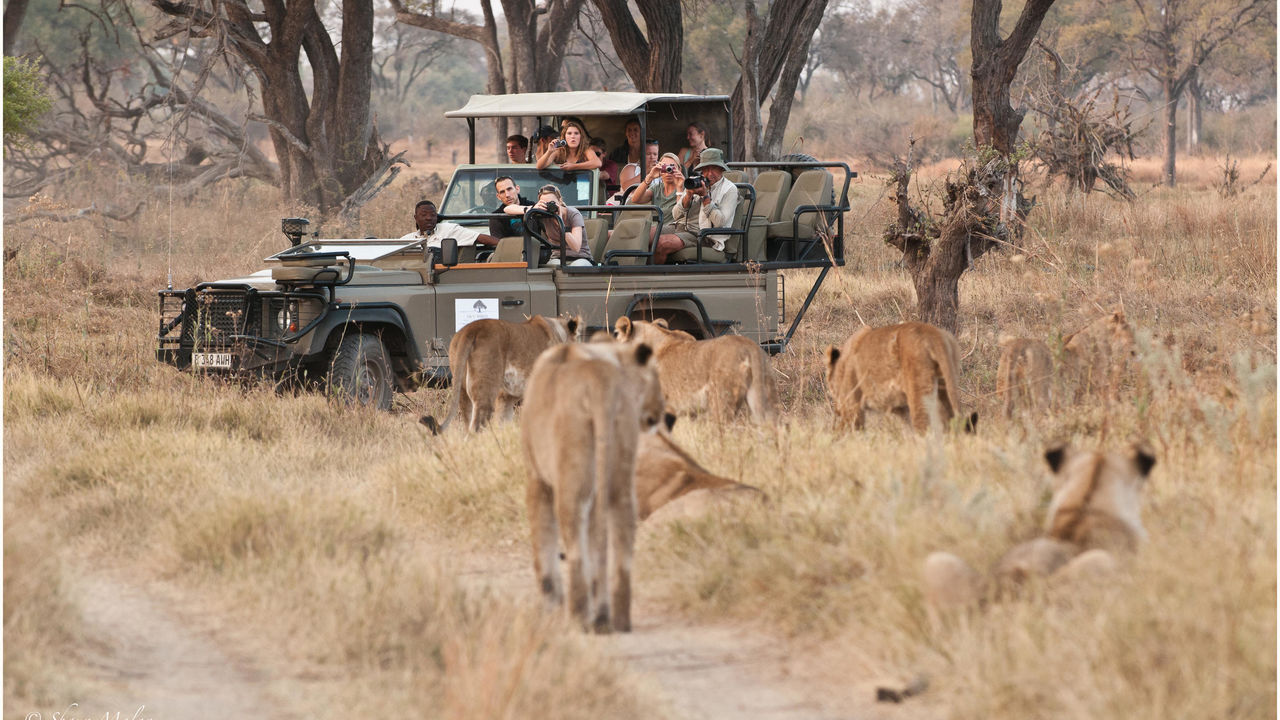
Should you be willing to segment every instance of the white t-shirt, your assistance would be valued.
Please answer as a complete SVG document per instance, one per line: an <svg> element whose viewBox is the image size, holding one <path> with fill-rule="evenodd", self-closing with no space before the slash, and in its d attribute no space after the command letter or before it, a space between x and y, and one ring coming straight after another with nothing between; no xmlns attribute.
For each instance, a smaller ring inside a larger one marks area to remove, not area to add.
<svg viewBox="0 0 1280 720"><path fill-rule="evenodd" d="M440 248L442 239L449 237L455 238L459 247L475 245L478 238L482 233L478 230L465 227L452 222L442 221L437 224L433 233L428 238L427 246ZM427 237L418 229L400 238L404 241L418 240Z"/></svg>

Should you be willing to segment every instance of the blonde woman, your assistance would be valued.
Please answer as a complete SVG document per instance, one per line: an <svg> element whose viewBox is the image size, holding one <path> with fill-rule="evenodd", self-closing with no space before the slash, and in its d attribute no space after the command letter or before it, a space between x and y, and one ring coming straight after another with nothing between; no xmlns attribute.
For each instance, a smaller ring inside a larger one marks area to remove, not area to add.
<svg viewBox="0 0 1280 720"><path fill-rule="evenodd" d="M663 220L670 223L673 207L683 186L684 175L681 169L678 156L673 153L666 153L661 156L628 199L626 204L652 204L661 208Z"/></svg>
<svg viewBox="0 0 1280 720"><path fill-rule="evenodd" d="M549 145L536 161L537 169L545 169L555 163L561 170L585 170L598 169L601 165L601 160L596 154L588 150L589 139L584 128L577 121L565 120L562 125L560 137Z"/></svg>

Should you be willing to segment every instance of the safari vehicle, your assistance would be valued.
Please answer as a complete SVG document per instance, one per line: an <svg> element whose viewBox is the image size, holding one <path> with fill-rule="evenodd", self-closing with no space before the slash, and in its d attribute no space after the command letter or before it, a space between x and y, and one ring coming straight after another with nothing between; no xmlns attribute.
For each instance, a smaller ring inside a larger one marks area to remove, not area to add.
<svg viewBox="0 0 1280 720"><path fill-rule="evenodd" d="M642 137L657 137L665 147L680 147L688 122L702 121L729 155L733 134L728 97L601 92L566 92L472 97L465 107L445 114L469 123L471 163L456 168L440 207L440 219L470 225L486 225L498 203L490 194L496 176L511 175L527 198L546 182L560 186L565 201L583 212L594 263L591 267L546 265L556 251L542 234L531 210L522 237L503 238L490 257L479 257L449 237L433 248L416 239L320 239L305 219L286 219L281 227L291 246L265 259L268 267L250 276L161 291L157 358L180 368L221 375L304 379L362 404L389 408L393 390L410 391L424 382L449 378L448 343L465 323L485 317L521 321L531 315L581 314L589 331L608 328L616 318L665 319L671 326L704 338L734 332L755 340L772 354L784 350L831 266L843 264L843 218L852 171L843 163L793 159L782 162L729 162L741 197L734 227L703 229L702 234L730 235L723 253L709 247L687 248L672 256L673 264L653 265L651 230L664 222L657 206L604 204L597 171L538 170L533 165L475 164L476 119L495 117L534 118L539 125L570 115L583 121L590 133L622 138L626 121L634 117L642 124ZM801 307L787 320L782 269L821 268Z"/></svg>

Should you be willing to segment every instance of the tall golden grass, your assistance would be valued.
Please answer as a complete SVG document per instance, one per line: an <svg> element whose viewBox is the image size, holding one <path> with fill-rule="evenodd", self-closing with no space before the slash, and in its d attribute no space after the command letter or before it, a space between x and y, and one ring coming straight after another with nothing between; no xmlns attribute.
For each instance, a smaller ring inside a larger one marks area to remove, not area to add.
<svg viewBox="0 0 1280 720"><path fill-rule="evenodd" d="M638 604L701 621L735 623L823 659L812 668L837 702L860 677L928 675L932 685L920 702L949 717L1270 717L1276 708L1276 195L1270 180L1228 200L1194 185L1149 191L1133 204L1042 189L1023 247L982 257L961 282L962 399L983 415L977 436L915 435L891 418L873 418L866 433L834 434L818 358L863 322L879 326L912 317L912 285L879 234L892 217L879 180L868 176L855 185L845 266L831 275L787 353L776 358L786 412L776 428L682 419L675 433L711 470L765 489L771 502L723 516L678 520L644 529L637 557ZM282 395L266 384L243 386L175 372L154 362L155 294L172 271L175 286L245 274L283 245L277 218L307 211L282 205L262 186L229 183L188 205L149 207L133 223L27 221L6 229L4 345L5 613L5 708L57 708L83 689L72 651L81 640L76 577L109 559L140 577L163 579L260 641L261 661L310 714L328 716L418 708L439 717L650 717L666 711L651 687L609 657L608 646L581 636L537 607L531 572L518 590L481 588L458 577L467 557L528 557L517 426L429 439L412 420L445 404L445 390L426 389L399 399L390 415L353 410L310 395ZM1151 539L1116 580L1102 587L1041 588L960 617L934 618L922 604L917 570L928 551L950 549L981 568L1037 529L1047 498L1042 452L1053 441L1116 446L1135 436L1151 441L1158 457L1143 507ZM1140 356L1117 397L1003 420L993 396L998 337L1004 333L1055 340L1120 304L1138 330ZM333 235L402 235L419 189L399 183ZM787 275L787 308L799 308L814 272Z"/></svg>

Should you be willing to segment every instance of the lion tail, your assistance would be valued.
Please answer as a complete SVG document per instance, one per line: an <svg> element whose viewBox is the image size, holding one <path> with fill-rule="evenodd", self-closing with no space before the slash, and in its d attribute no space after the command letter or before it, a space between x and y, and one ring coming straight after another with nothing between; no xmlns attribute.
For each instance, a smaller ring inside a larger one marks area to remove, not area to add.
<svg viewBox="0 0 1280 720"><path fill-rule="evenodd" d="M772 422L775 418L778 401L778 392L775 380L764 352L760 347L754 347L748 360L748 385L747 402L754 421Z"/></svg>
<svg viewBox="0 0 1280 720"><path fill-rule="evenodd" d="M465 386L470 356L475 344L474 337L469 336L462 348L460 348L456 358L451 358L451 368L454 368L449 404L444 421L440 424L431 416L423 416L420 421L435 435L442 434L459 413L460 396Z"/></svg>
<svg viewBox="0 0 1280 720"><path fill-rule="evenodd" d="M948 338L948 342L944 343L944 358L935 358L935 361L939 366L947 396L948 406L953 417L962 417L958 384L956 374L960 364L959 347L954 338ZM974 413L970 416L964 418L965 427L966 431L973 432L976 427L978 414Z"/></svg>

